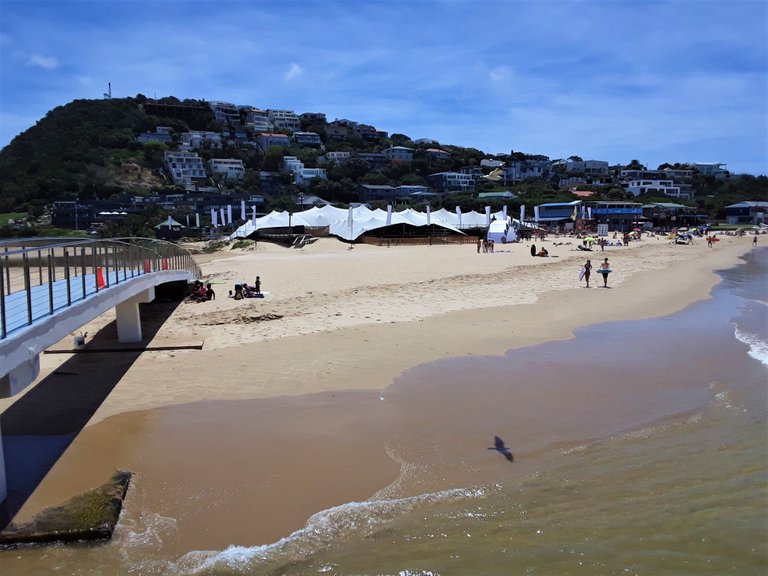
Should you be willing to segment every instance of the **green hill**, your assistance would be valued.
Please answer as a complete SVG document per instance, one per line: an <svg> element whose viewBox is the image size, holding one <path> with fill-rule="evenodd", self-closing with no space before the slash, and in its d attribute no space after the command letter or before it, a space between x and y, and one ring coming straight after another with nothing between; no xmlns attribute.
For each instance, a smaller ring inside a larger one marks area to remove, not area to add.
<svg viewBox="0 0 768 576"><path fill-rule="evenodd" d="M54 200L80 198L104 198L121 191L135 187L144 188L162 186L165 182L160 176L162 153L159 145L145 145L135 142L136 135L145 131L154 131L158 124L171 126L180 131L198 128L174 119L160 118L146 114L141 107L141 97L133 98L101 100L77 100L52 110L34 126L18 136L0 152L0 213L28 209L34 212ZM211 115L196 122L204 128L214 119Z"/></svg>

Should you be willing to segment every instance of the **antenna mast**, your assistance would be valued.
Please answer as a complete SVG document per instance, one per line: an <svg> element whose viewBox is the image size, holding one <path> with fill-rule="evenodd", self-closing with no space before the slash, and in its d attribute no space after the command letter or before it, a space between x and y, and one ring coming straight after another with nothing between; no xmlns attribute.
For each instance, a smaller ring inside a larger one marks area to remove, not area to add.
<svg viewBox="0 0 768 576"><path fill-rule="evenodd" d="M103 94L104 99L111 99L112 97L111 86L111 82L109 82L108 85L108 92Z"/></svg>

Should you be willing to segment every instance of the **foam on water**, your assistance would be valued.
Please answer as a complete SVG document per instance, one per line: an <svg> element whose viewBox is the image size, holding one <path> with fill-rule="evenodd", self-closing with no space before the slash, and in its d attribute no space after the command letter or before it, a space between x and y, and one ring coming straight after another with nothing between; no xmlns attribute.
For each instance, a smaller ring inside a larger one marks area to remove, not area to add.
<svg viewBox="0 0 768 576"><path fill-rule="evenodd" d="M748 346L749 348L748 354L768 367L768 343L755 334L742 330L740 330L737 326L734 331L734 334L737 339Z"/></svg>
<svg viewBox="0 0 768 576"><path fill-rule="evenodd" d="M333 541L344 540L354 536L363 536L370 533L375 529L421 506L485 497L488 491L483 488L455 489L390 500L378 500L362 502L352 502L322 511L312 516L303 528L272 544L248 547L244 546L231 546L222 551L194 551L183 556L174 567L177 573L186 575L205 574L217 569L224 569L247 574L264 562L275 561L289 562L303 559L323 548L327 548Z"/></svg>

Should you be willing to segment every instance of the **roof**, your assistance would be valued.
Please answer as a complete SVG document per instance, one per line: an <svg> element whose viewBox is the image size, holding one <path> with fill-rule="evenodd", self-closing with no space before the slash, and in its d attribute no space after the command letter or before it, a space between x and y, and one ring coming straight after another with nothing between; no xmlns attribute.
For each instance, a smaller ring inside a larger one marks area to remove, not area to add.
<svg viewBox="0 0 768 576"><path fill-rule="evenodd" d="M768 207L768 202L758 201L745 201L726 206L726 208L741 207L751 207L755 208L762 207Z"/></svg>
<svg viewBox="0 0 768 576"><path fill-rule="evenodd" d="M575 201L569 202L552 203L548 203L540 204L539 207L573 207L576 205L581 203L580 199Z"/></svg>

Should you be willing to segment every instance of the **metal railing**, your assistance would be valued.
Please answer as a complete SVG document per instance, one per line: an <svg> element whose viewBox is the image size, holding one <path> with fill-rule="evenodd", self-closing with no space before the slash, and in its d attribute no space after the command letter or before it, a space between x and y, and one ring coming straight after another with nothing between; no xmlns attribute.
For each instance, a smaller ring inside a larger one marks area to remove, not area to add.
<svg viewBox="0 0 768 576"><path fill-rule="evenodd" d="M202 272L189 251L173 243L146 238L93 239L33 238L0 242L0 339L5 339L13 331L32 324L35 320L52 315L58 310L72 305L100 291L142 275L169 270L186 270L194 280L202 278Z"/></svg>

